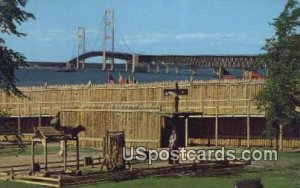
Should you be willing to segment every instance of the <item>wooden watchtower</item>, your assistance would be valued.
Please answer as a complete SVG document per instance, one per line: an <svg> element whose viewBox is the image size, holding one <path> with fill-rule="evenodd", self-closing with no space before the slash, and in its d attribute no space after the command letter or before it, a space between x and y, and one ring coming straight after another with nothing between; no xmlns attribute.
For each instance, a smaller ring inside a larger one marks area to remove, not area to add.
<svg viewBox="0 0 300 188"><path fill-rule="evenodd" d="M50 143L59 143L64 140L63 164L64 170L65 172L67 168L67 145L68 141L75 141L76 143L76 165L77 173L79 170L79 143L78 134L71 134L71 132L57 130L52 126L48 126L50 127L39 127L35 133L35 135L32 140L31 151L32 155L31 172L34 173L35 171L34 167L35 163L35 146L37 143L41 143L44 147L44 168L46 173L48 169L48 152L47 145Z"/></svg>

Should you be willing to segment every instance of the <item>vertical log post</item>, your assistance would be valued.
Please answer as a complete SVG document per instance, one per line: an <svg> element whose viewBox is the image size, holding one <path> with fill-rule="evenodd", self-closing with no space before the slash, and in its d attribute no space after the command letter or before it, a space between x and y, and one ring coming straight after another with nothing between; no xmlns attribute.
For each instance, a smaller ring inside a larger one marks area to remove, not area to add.
<svg viewBox="0 0 300 188"><path fill-rule="evenodd" d="M216 105L216 110L215 115L216 113L215 118L215 147L218 147L218 109L219 111L218 105L219 105L217 100ZM218 97L218 85L216 89L217 95Z"/></svg>
<svg viewBox="0 0 300 188"><path fill-rule="evenodd" d="M64 148L63 159L64 171L68 170L67 169L67 139L65 135L64 140Z"/></svg>
<svg viewBox="0 0 300 188"><path fill-rule="evenodd" d="M217 111L215 118L215 147L218 147L218 113Z"/></svg>
<svg viewBox="0 0 300 188"><path fill-rule="evenodd" d="M38 126L41 127L41 120L42 122L41 117L41 113L42 115L41 108L41 103L39 103L39 115L38 122Z"/></svg>
<svg viewBox="0 0 300 188"><path fill-rule="evenodd" d="M279 151L282 151L283 147L283 127L281 123L279 126Z"/></svg>
<svg viewBox="0 0 300 188"><path fill-rule="evenodd" d="M247 147L249 150L250 146L250 116L248 112L247 117Z"/></svg>
<svg viewBox="0 0 300 188"><path fill-rule="evenodd" d="M76 166L77 172L79 169L79 139L80 138L76 137Z"/></svg>
<svg viewBox="0 0 300 188"><path fill-rule="evenodd" d="M47 143L47 139L45 139L44 146L44 168L46 173L47 171L47 165L48 161L47 158L48 154Z"/></svg>
<svg viewBox="0 0 300 188"><path fill-rule="evenodd" d="M19 114L18 119L18 134L21 134L21 119Z"/></svg>
<svg viewBox="0 0 300 188"><path fill-rule="evenodd" d="M18 106L18 133L21 134L21 105L20 107L21 103L19 103Z"/></svg>
<svg viewBox="0 0 300 188"><path fill-rule="evenodd" d="M34 168L35 158L35 146L34 148L35 143L36 142L32 141L31 149L32 159L31 168L32 172L34 172Z"/></svg>
<svg viewBox="0 0 300 188"><path fill-rule="evenodd" d="M250 146L250 99L248 99L247 103L248 101L247 108L247 147L249 150Z"/></svg>
<svg viewBox="0 0 300 188"><path fill-rule="evenodd" d="M10 177L11 180L14 180L15 178L15 173L13 168L11 168Z"/></svg>
<svg viewBox="0 0 300 188"><path fill-rule="evenodd" d="M61 188L62 186L62 178L60 174L58 177L58 188Z"/></svg>
<svg viewBox="0 0 300 188"><path fill-rule="evenodd" d="M188 135L189 137L188 130L189 130L188 127L188 119L190 118L186 117L185 120L185 147L189 146L188 145Z"/></svg>

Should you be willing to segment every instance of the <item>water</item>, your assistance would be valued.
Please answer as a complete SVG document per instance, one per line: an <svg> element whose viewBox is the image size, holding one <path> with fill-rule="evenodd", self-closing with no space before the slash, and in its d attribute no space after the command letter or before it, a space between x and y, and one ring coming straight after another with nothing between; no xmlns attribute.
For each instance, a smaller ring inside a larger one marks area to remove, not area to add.
<svg viewBox="0 0 300 188"><path fill-rule="evenodd" d="M99 69L89 69L81 70L77 72L55 72L54 69L28 68L22 68L16 71L16 76L19 81L17 84L19 86L45 85L46 82L48 85L63 84L86 84L90 81L95 84L103 83L107 83L108 73L103 71ZM139 83L159 81L163 81L186 80L190 80L190 75L188 69L181 69L180 75L176 75L174 69L170 69L170 74L162 73L166 70L161 70L161 73L157 74L153 72L156 70L152 70L153 73L127 73L122 72L122 75L128 77L129 75L134 77ZM217 79L218 77L214 75L213 70L209 68L203 69L197 69L197 75L193 77L196 80L200 80ZM238 69L229 69L228 71L233 74L239 78L243 77L242 76L242 70ZM117 83L118 82L119 76L119 71L111 72L111 74Z"/></svg>

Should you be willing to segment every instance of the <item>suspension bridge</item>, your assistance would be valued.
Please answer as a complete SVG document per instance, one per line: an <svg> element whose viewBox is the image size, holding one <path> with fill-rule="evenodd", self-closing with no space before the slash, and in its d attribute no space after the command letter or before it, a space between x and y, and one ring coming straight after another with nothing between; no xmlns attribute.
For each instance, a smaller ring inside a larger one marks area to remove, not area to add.
<svg viewBox="0 0 300 188"><path fill-rule="evenodd" d="M125 71L134 73L137 67L146 67L148 73L154 66L157 72L164 68L168 74L170 68L175 68L176 74L179 74L181 68L188 68L196 73L196 68L208 68L212 67L225 68L237 68L247 70L253 67L254 63L257 59L257 55L175 55L165 55L145 54L141 54L133 52L122 36L123 42L131 53L115 51L115 28L114 26L115 18L113 10L106 10L103 18L101 24L103 26L102 49L98 51L93 50L86 52L85 45L85 27L78 27L77 40L77 56L67 61L67 68L74 67L77 69L85 67L85 60L89 58L98 57L102 57L102 70L107 70L114 71L114 60L118 59L125 63ZM101 28L97 36L99 37ZM108 69L107 64L111 64Z"/></svg>

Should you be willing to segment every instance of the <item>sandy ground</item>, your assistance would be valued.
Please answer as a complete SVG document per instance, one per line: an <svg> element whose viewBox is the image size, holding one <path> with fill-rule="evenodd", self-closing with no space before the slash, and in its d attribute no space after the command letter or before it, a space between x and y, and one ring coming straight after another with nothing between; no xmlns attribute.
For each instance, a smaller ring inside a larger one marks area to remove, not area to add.
<svg viewBox="0 0 300 188"><path fill-rule="evenodd" d="M32 156L30 155L24 155L14 156L8 153L5 157L6 153L1 153L0 160L0 172L6 172L11 170L11 168L5 168L9 166L22 165L26 165L26 166L14 168L14 170L21 169L29 169L31 165ZM48 162L56 161L61 161L61 165L63 165L63 157L59 155L59 151L54 153L53 152L48 154ZM99 157L100 153L98 152L88 151L90 152L80 152L80 159L82 159L85 157ZM69 149L67 158L68 160L72 160L76 159L76 152L75 154L73 147L71 152ZM45 163L44 162L44 155L42 154L39 155L35 155L35 162ZM49 168L52 164L48 164ZM72 163L67 163L70 164L75 164L74 162ZM0 152L7 152L5 151L1 151L0 149ZM56 163L57 166L60 163ZM53 147L51 144L50 147L52 146Z"/></svg>

